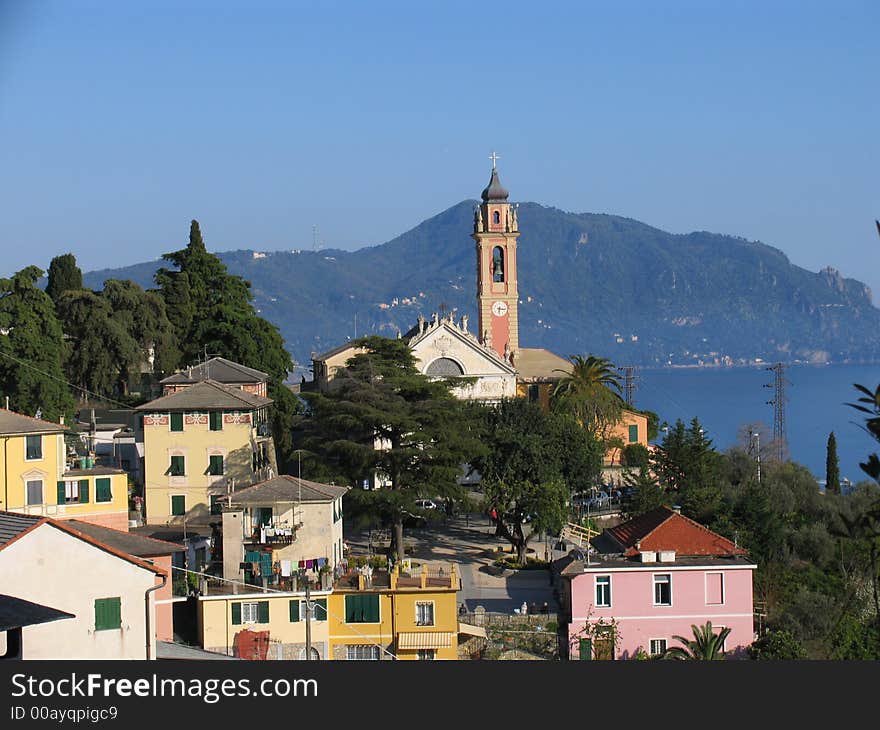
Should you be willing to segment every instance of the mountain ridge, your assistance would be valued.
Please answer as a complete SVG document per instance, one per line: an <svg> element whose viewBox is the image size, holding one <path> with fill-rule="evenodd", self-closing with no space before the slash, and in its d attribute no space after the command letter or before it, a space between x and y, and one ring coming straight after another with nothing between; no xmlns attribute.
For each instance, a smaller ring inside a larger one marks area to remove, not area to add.
<svg viewBox="0 0 880 730"><path fill-rule="evenodd" d="M651 366L747 364L756 360L847 362L880 360L880 311L873 304L871 291L864 283L843 276L830 266L815 273L791 263L784 251L762 242L704 231L672 234L635 219L603 213L573 213L527 201L519 206L520 344L529 347L546 347L562 354L593 352L620 364ZM217 253L231 271L251 281L255 305L265 317L278 326L296 362L307 370L311 353L327 350L357 335L374 333L392 336L411 327L420 312L426 316L444 306L476 319L476 272L474 242L470 237L475 200L463 200L384 243L347 251L337 249L277 251L236 250ZM106 278L130 278L142 286L153 287L152 274L164 264L162 260L84 273L84 285L99 289Z"/></svg>

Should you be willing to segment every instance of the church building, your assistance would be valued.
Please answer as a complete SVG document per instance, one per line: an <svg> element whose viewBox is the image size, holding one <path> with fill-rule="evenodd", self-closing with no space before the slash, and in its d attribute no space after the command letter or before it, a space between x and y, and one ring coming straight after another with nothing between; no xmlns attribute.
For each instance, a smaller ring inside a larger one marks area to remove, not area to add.
<svg viewBox="0 0 880 730"><path fill-rule="evenodd" d="M501 185L494 153L490 182L482 192L480 205L475 210L472 236L476 252L478 320L475 332L470 331L467 314L456 320L454 314L441 316L435 313L429 321L420 315L417 324L401 337L407 341L422 372L428 375L445 376L465 376L473 380L471 384L458 388L455 393L461 398L497 402L506 397L525 397L548 409L552 385L572 369L569 361L545 349L521 347L519 338L518 247L519 230L516 206L508 202L509 192ZM330 387L336 371L358 352L358 348L348 343L312 358L315 387L323 391ZM622 442L647 444L647 417L627 410L622 421L614 430ZM609 449L605 461L610 466L620 458L620 449Z"/></svg>

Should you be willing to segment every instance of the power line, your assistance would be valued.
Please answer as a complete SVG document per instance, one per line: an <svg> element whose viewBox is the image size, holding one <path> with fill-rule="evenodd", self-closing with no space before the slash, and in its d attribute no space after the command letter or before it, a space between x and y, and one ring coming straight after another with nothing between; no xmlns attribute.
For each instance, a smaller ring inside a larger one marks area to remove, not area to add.
<svg viewBox="0 0 880 730"><path fill-rule="evenodd" d="M630 408L634 407L634 394L637 387L636 382L638 378L635 374L636 368L633 366L624 366L620 368L624 375L624 399L626 403Z"/></svg>

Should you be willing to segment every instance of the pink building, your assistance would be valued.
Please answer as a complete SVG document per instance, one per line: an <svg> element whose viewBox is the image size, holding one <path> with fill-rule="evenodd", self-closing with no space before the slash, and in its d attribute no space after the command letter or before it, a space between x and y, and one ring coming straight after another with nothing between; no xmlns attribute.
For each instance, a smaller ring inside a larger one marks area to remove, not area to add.
<svg viewBox="0 0 880 730"><path fill-rule="evenodd" d="M665 506L604 531L591 542L595 549L586 561L570 558L562 571L562 603L568 615L569 658L629 659L641 649L650 654L660 654L668 648L680 645L672 636L692 637L692 624L702 625L711 620L714 628L730 627L724 648L728 656L741 655L754 639L753 616L753 572L756 567L741 547Z"/></svg>

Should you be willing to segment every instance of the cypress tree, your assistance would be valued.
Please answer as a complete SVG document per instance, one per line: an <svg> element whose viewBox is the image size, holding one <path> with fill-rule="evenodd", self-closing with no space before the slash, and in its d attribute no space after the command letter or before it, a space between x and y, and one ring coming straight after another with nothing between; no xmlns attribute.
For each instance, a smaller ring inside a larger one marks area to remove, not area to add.
<svg viewBox="0 0 880 730"><path fill-rule="evenodd" d="M840 476L835 433L832 431L828 437L826 457L826 493L840 494Z"/></svg>
<svg viewBox="0 0 880 730"><path fill-rule="evenodd" d="M77 265L75 256L71 253L53 257L48 269L48 280L46 292L57 306L59 298L66 290L81 290L83 286L82 272Z"/></svg>

